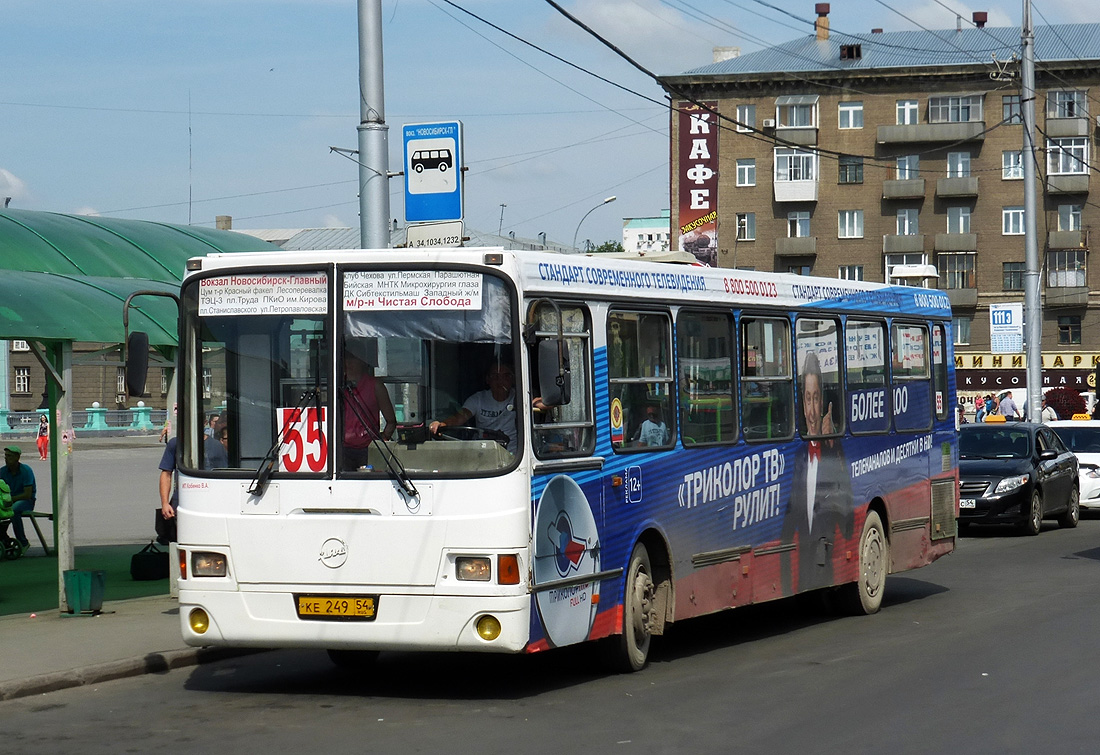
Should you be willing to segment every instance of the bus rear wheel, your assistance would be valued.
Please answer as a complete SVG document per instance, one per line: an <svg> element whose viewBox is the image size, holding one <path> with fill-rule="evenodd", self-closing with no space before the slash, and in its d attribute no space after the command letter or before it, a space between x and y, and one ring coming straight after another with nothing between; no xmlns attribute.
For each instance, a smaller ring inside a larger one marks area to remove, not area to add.
<svg viewBox="0 0 1100 755"><path fill-rule="evenodd" d="M886 576L889 570L889 546L879 514L872 510L867 513L860 539L858 552L859 560L859 575L856 582L844 585L839 588L842 603L847 612L858 615L868 615L876 613L880 609L885 589Z"/></svg>
<svg viewBox="0 0 1100 755"><path fill-rule="evenodd" d="M623 618L622 635L610 638L613 642L608 649L610 666L618 671L627 673L641 670L647 664L655 618L656 602L656 591L649 554L645 546L639 542L634 547L627 571L623 604Z"/></svg>

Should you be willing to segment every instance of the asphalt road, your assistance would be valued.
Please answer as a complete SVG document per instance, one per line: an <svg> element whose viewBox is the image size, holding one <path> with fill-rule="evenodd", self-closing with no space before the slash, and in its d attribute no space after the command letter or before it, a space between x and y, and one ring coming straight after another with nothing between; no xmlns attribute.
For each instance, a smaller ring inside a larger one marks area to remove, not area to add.
<svg viewBox="0 0 1100 755"><path fill-rule="evenodd" d="M679 625L655 647L651 665L641 673L620 676L603 673L590 648L560 650L529 657L385 654L371 671L353 675L333 668L323 652L304 649L271 652L199 667L0 703L4 750L26 754L78 750L83 753L139 752L192 746L229 752L295 751L499 753L626 752L803 753L1095 753L1100 733L1094 702L1100 659L1088 640L1099 622L1100 520L1087 518L1076 530L1060 530L1050 522L1038 538L982 532L962 540L956 553L920 571L890 577L884 608L877 616L833 618L798 600L753 607Z"/></svg>
<svg viewBox="0 0 1100 755"><path fill-rule="evenodd" d="M105 438L82 438L79 433L72 454L74 469L74 545L118 544L147 542L156 535L153 528L155 509L159 507L159 462L164 446L153 437L119 439ZM23 451L21 461L31 466L35 474L38 491L36 511L49 511L51 507L52 485L49 461L40 461L32 440L18 443ZM48 543L53 544L52 527L45 521L40 523ZM33 545L37 545L33 531L28 526L27 531Z"/></svg>

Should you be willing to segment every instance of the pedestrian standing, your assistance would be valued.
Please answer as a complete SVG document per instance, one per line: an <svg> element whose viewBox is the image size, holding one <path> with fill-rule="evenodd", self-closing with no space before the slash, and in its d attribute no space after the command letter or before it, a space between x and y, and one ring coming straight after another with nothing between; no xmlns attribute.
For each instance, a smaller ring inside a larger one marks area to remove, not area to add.
<svg viewBox="0 0 1100 755"><path fill-rule="evenodd" d="M41 460L47 460L48 456L49 441L50 431L48 418L44 413L40 417L40 422L37 433L37 447Z"/></svg>
<svg viewBox="0 0 1100 755"><path fill-rule="evenodd" d="M1045 424L1045 423L1058 420L1059 418L1057 412L1052 406L1048 405L1045 395L1042 398L1042 403L1041 422Z"/></svg>
<svg viewBox="0 0 1100 755"><path fill-rule="evenodd" d="M999 405L999 410L1000 414L1008 419L1017 419L1019 416L1019 411L1017 406L1013 399L1011 390L1004 394Z"/></svg>

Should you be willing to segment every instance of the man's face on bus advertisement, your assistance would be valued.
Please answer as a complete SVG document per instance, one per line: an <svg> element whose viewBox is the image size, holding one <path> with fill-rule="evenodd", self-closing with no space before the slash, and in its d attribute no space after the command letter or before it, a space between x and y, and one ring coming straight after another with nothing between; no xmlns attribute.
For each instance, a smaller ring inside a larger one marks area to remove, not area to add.
<svg viewBox="0 0 1100 755"><path fill-rule="evenodd" d="M810 373L805 376L803 395L803 409L806 423L807 435L822 435L822 397L820 376Z"/></svg>

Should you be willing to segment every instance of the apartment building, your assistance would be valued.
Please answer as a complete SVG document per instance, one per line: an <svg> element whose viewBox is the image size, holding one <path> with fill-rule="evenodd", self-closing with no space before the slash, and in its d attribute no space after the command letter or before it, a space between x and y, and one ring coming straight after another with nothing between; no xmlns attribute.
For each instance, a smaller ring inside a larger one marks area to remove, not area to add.
<svg viewBox="0 0 1100 755"><path fill-rule="evenodd" d="M671 99L671 221L680 248L716 265L941 288L950 297L960 398L1025 386L1023 354L1000 354L991 339L990 312L1023 303L1025 271L1023 160L1033 159L1037 167L1037 229L1041 269L1043 385L1067 385L1082 391L1094 389L1094 368L1100 358L1100 273L1090 261L1091 231L1100 227L1100 204L1089 195L1097 190L1095 149L1100 113L1100 23L1041 26L1035 30L1037 132L1033 150L1025 149L1020 96L1020 28L985 28L985 13L975 13L972 25L948 30L856 33L829 29L829 4L818 3L816 34L662 79Z"/></svg>

